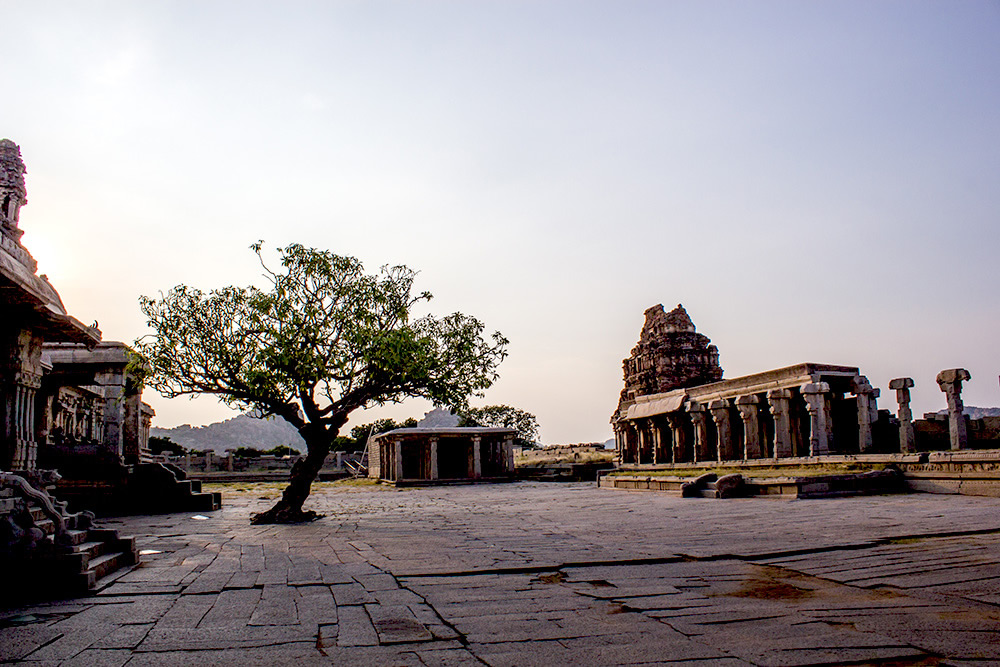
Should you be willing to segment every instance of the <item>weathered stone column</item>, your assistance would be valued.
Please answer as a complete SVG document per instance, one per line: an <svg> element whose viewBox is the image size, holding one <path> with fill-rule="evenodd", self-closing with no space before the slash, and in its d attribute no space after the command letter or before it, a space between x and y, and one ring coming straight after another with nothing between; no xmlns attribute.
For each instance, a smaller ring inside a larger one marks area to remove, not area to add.
<svg viewBox="0 0 1000 667"><path fill-rule="evenodd" d="M760 399L755 395L739 396L735 404L743 422L743 432L742 455L745 460L761 458L764 454L761 447L759 418L758 414Z"/></svg>
<svg viewBox="0 0 1000 667"><path fill-rule="evenodd" d="M430 458L430 479L435 480L439 479L439 452L438 447L439 441L438 437L433 436L429 438Z"/></svg>
<svg viewBox="0 0 1000 667"><path fill-rule="evenodd" d="M968 438L966 421L964 413L964 406L961 395L963 381L971 379L971 375L966 369L956 368L941 371L937 376L936 380L941 390L945 393L948 405L950 442L952 450L966 449L968 445Z"/></svg>
<svg viewBox="0 0 1000 667"><path fill-rule="evenodd" d="M676 463L687 461L687 446L684 429L684 425L686 417L683 412L677 412L666 415L666 416L671 431L672 441L672 461Z"/></svg>
<svg viewBox="0 0 1000 667"><path fill-rule="evenodd" d="M730 414L732 402L728 399L720 399L712 402L709 406L713 420L716 426L718 439L717 446L717 457L720 462L738 459L732 437L731 414Z"/></svg>
<svg viewBox="0 0 1000 667"><path fill-rule="evenodd" d="M774 419L774 437L773 450L774 458L792 457L790 401L792 397L791 391L786 389L775 389L769 391L767 395L770 412Z"/></svg>
<svg viewBox="0 0 1000 667"><path fill-rule="evenodd" d="M403 477L403 464L402 441L401 439L395 439L391 442L393 443L394 465L394 480L399 482Z"/></svg>
<svg viewBox="0 0 1000 667"><path fill-rule="evenodd" d="M514 442L512 436L507 436L504 440L503 446L504 450L505 474L513 474L515 470L514 455Z"/></svg>
<svg viewBox="0 0 1000 667"><path fill-rule="evenodd" d="M895 390L898 406L897 415L899 422L899 430L900 452L905 453L916 452L914 427L912 421L912 412L910 408L910 388L914 386L913 378L898 378L890 380L889 388Z"/></svg>
<svg viewBox="0 0 1000 667"><path fill-rule="evenodd" d="M875 391L865 376L857 376L852 383L852 390L856 397L858 425L858 440L860 453L866 453L872 450L873 446L872 431L872 410L874 402L873 395Z"/></svg>
<svg viewBox="0 0 1000 667"><path fill-rule="evenodd" d="M694 401L686 404L685 408L690 415L694 428L694 451L693 462L703 462L709 460L708 447L709 443L708 438L707 416L705 406Z"/></svg>
<svg viewBox="0 0 1000 667"><path fill-rule="evenodd" d="M473 477L477 479L481 478L482 474L482 450L481 452L482 441L481 436L473 436Z"/></svg>
<svg viewBox="0 0 1000 667"><path fill-rule="evenodd" d="M829 384L824 382L804 384L800 390L805 400L810 422L808 456L819 456L829 454L830 450L829 435L827 420L829 414L830 388Z"/></svg>
<svg viewBox="0 0 1000 667"><path fill-rule="evenodd" d="M653 464L658 464L664 462L660 460L661 446L661 437L660 430L653 418L649 418L647 421L648 428L651 436L652 456L652 460Z"/></svg>
<svg viewBox="0 0 1000 667"><path fill-rule="evenodd" d="M624 456L623 452L624 448L624 439L621 428L616 422L613 426L613 431L615 442L615 462L618 466L624 463Z"/></svg>

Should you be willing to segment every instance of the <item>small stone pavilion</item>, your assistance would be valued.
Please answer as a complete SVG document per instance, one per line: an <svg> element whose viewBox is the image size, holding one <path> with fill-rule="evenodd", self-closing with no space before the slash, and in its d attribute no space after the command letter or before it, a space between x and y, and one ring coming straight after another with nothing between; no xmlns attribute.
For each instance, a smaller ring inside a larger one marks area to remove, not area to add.
<svg viewBox="0 0 1000 667"><path fill-rule="evenodd" d="M485 427L451 427L447 428L407 428L397 429L375 436L369 446L369 477L391 482L397 485L417 485L511 481L514 475L513 444L517 433L516 429Z"/></svg>

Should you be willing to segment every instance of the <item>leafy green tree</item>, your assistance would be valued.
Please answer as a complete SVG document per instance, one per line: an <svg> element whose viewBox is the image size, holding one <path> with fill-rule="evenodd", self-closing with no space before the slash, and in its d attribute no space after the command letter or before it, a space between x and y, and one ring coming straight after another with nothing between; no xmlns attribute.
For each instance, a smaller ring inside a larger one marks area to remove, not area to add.
<svg viewBox="0 0 1000 667"><path fill-rule="evenodd" d="M184 447L167 437L150 436L148 440L148 447L153 455L158 455L167 454L177 456L183 456L187 451Z"/></svg>
<svg viewBox="0 0 1000 667"><path fill-rule="evenodd" d="M232 407L256 410L259 415L277 415L295 426L307 445L307 454L293 465L290 481L281 498L270 510L254 516L253 523L297 522L317 518L314 512L301 509L332 442L355 409L421 396L439 404L464 407L470 395L479 395L497 379L497 366L506 355L507 340L498 332L484 338L484 327L477 319L459 313L410 319L413 307L432 298L428 292L412 293L415 272L404 266L384 267L376 274L366 274L360 260L294 244L279 250L281 269L271 270L261 257L261 242L251 246L263 266L269 288L229 287L206 292L180 284L158 299L141 297L140 304L152 333L136 342L136 348L148 366L146 384L167 397L212 393Z"/></svg>
<svg viewBox="0 0 1000 667"><path fill-rule="evenodd" d="M459 410L459 426L472 426L514 428L518 431L517 441L521 446L536 447L539 436L539 428L536 417L531 413L507 405L492 405L477 408L471 407L464 408Z"/></svg>
<svg viewBox="0 0 1000 667"><path fill-rule="evenodd" d="M296 455L300 453L298 450L286 445L279 445L264 452L264 454L279 457Z"/></svg>
<svg viewBox="0 0 1000 667"><path fill-rule="evenodd" d="M264 451L251 447L242 446L233 450L233 455L238 458L258 458L265 452Z"/></svg>
<svg viewBox="0 0 1000 667"><path fill-rule="evenodd" d="M414 418L408 418L401 422L396 422L390 418L383 418L370 423L363 424L353 427L350 432L353 443L353 451L363 451L370 436L373 436L400 428L412 428L417 427L418 421Z"/></svg>

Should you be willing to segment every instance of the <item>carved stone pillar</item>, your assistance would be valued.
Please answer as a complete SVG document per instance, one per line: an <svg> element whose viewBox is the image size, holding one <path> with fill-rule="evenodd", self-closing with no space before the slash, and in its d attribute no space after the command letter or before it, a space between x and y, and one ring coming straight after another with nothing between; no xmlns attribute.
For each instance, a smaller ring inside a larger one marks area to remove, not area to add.
<svg viewBox="0 0 1000 667"><path fill-rule="evenodd" d="M873 447L872 430L872 415L874 404L874 398L878 397L865 376L858 376L854 379L852 390L856 397L858 424L858 440L860 453L866 453L871 451Z"/></svg>
<svg viewBox="0 0 1000 667"><path fill-rule="evenodd" d="M731 414L732 401L728 399L715 400L708 406L717 431L717 457L719 461L731 461L741 457L737 455L732 435Z"/></svg>
<svg viewBox="0 0 1000 667"><path fill-rule="evenodd" d="M898 378L890 380L889 388L895 390L898 406L897 415L899 422L899 430L900 452L905 453L911 453L916 451L914 427L912 421L912 412L910 408L910 388L914 386L913 378Z"/></svg>
<svg viewBox="0 0 1000 667"><path fill-rule="evenodd" d="M399 482L403 477L403 464L402 439L396 439L392 441L394 458L394 480Z"/></svg>
<svg viewBox="0 0 1000 667"><path fill-rule="evenodd" d="M637 444L636 447L636 463L641 464L643 459L642 455L647 446L648 437L645 429L643 423L637 420L635 423L636 439Z"/></svg>
<svg viewBox="0 0 1000 667"><path fill-rule="evenodd" d="M769 391L767 395L770 412L774 419L774 437L773 450L774 458L792 457L792 442L790 409L792 394L790 390L784 389L775 389Z"/></svg>
<svg viewBox="0 0 1000 667"><path fill-rule="evenodd" d="M708 451L709 443L707 418L705 406L696 402L688 402L685 407L691 418L694 429L694 451L693 462L703 462L710 459Z"/></svg>
<svg viewBox="0 0 1000 667"><path fill-rule="evenodd" d="M620 465L624 463L623 448L623 440L624 440L621 427L617 423L613 425L613 431L615 443L615 464Z"/></svg>
<svg viewBox="0 0 1000 667"><path fill-rule="evenodd" d="M435 436L429 437L430 463L430 479L435 480L439 479L439 438Z"/></svg>
<svg viewBox="0 0 1000 667"><path fill-rule="evenodd" d="M966 369L956 368L941 371L937 376L936 380L941 390L945 393L948 405L950 442L952 450L966 449L968 445L967 427L964 412L964 406L961 395L963 381L971 379L971 375Z"/></svg>
<svg viewBox="0 0 1000 667"><path fill-rule="evenodd" d="M686 461L688 456L684 426L686 417L683 412L677 412L666 415L666 416L671 431L672 447L672 462L677 463Z"/></svg>
<svg viewBox="0 0 1000 667"><path fill-rule="evenodd" d="M664 463L662 455L662 442L661 433L659 427L652 417L647 422L651 437L652 455L652 462L655 464Z"/></svg>
<svg viewBox="0 0 1000 667"><path fill-rule="evenodd" d="M742 455L745 460L762 458L764 453L761 447L760 434L760 426L758 413L760 400L756 395L739 396L735 404L743 422L743 432Z"/></svg>
<svg viewBox="0 0 1000 667"><path fill-rule="evenodd" d="M473 436L473 477L478 480L482 475L482 441L481 436Z"/></svg>
<svg viewBox="0 0 1000 667"><path fill-rule="evenodd" d="M809 456L817 456L829 454L830 450L829 435L827 420L830 413L829 407L830 399L830 387L828 383L820 382L807 384L801 387L801 393L806 402L807 409L809 416Z"/></svg>
<svg viewBox="0 0 1000 667"><path fill-rule="evenodd" d="M515 469L514 456L514 442L512 437L510 435L504 439L503 446L505 468L504 470L505 474L513 474Z"/></svg>

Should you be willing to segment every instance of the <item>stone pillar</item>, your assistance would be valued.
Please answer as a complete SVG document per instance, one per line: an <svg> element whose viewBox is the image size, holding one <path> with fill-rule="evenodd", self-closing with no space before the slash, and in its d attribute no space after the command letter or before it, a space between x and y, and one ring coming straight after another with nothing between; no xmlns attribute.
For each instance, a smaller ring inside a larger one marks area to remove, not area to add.
<svg viewBox="0 0 1000 667"><path fill-rule="evenodd" d="M852 390L856 397L858 422L858 440L860 453L866 453L871 451L873 447L872 430L872 414L874 406L874 399L878 394L873 395L875 391L865 376L858 376L854 379Z"/></svg>
<svg viewBox="0 0 1000 667"><path fill-rule="evenodd" d="M482 474L482 465L481 436L473 436L473 477L477 479L481 478Z"/></svg>
<svg viewBox="0 0 1000 667"><path fill-rule="evenodd" d="M709 406L716 428L718 437L717 448L717 457L719 461L729 461L738 459L732 437L732 427L730 422L732 401L727 399L713 401Z"/></svg>
<svg viewBox="0 0 1000 667"><path fill-rule="evenodd" d="M430 457L430 479L435 480L439 479L439 437L429 437Z"/></svg>
<svg viewBox="0 0 1000 667"><path fill-rule="evenodd" d="M204 454L205 472L209 472L212 468L213 464L213 451L207 449Z"/></svg>
<svg viewBox="0 0 1000 667"><path fill-rule="evenodd" d="M232 472L234 469L234 453L230 450L227 454L225 468L226 466L226 470Z"/></svg>
<svg viewBox="0 0 1000 667"><path fill-rule="evenodd" d="M615 464L620 465L624 462L623 449L623 438L620 426L616 422L613 426L613 431L615 443Z"/></svg>
<svg viewBox="0 0 1000 667"><path fill-rule="evenodd" d="M688 402L685 407L691 418L694 428L694 451L693 462L703 462L709 460L708 449L709 442L708 437L707 415L704 405L694 402Z"/></svg>
<svg viewBox="0 0 1000 667"><path fill-rule="evenodd" d="M392 441L394 456L394 480L399 482L403 477L403 463L402 440L398 438Z"/></svg>
<svg viewBox="0 0 1000 667"><path fill-rule="evenodd" d="M504 471L507 474L513 474L515 469L514 456L514 442L512 437L509 436L504 439L503 446L503 452L505 468Z"/></svg>
<svg viewBox="0 0 1000 667"><path fill-rule="evenodd" d="M659 428L652 418L647 420L647 427L651 436L652 458L652 463L656 464L663 463L660 459L661 449L661 436Z"/></svg>
<svg viewBox="0 0 1000 667"><path fill-rule="evenodd" d="M769 390L767 396L770 412L774 419L774 437L773 450L774 458L792 457L792 442L790 409L792 394L790 390L784 389Z"/></svg>
<svg viewBox="0 0 1000 667"><path fill-rule="evenodd" d="M971 379L971 375L966 369L956 368L941 371L937 376L936 380L940 388L946 395L949 417L949 429L951 449L955 450L966 449L968 445L968 438L966 421L964 413L964 406L961 395L963 381Z"/></svg>
<svg viewBox="0 0 1000 667"><path fill-rule="evenodd" d="M905 453L911 453L916 451L914 427L912 421L912 412L910 408L910 388L914 386L913 378L898 378L890 380L889 388L895 390L898 406L897 415L899 422L899 430L900 452Z"/></svg>
<svg viewBox="0 0 1000 667"><path fill-rule="evenodd" d="M806 406L809 416L809 456L818 456L830 454L829 431L827 421L829 413L830 387L828 383L820 382L806 384L801 387L801 393L806 402Z"/></svg>
<svg viewBox="0 0 1000 667"><path fill-rule="evenodd" d="M759 417L758 413L760 400L756 395L739 396L735 404L743 422L743 459L757 459L763 457L764 453L761 447Z"/></svg>
<svg viewBox="0 0 1000 667"><path fill-rule="evenodd" d="M684 426L686 417L684 413L680 412L667 414L666 417L671 430L672 442L672 461L675 463L684 462L687 458L687 445L685 437Z"/></svg>

